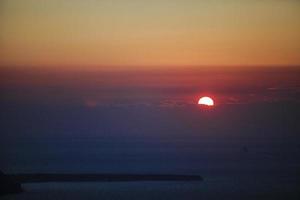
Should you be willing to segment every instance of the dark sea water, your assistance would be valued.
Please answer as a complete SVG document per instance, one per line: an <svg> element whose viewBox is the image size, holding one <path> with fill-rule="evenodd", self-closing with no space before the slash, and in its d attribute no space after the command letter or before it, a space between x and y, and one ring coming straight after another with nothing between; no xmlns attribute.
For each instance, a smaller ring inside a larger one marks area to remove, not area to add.
<svg viewBox="0 0 300 200"><path fill-rule="evenodd" d="M168 173L199 174L207 170L229 170L233 172L241 170L280 170L284 169L295 170L299 165L300 146L299 135L299 107L297 103L287 105L275 103L269 104L242 105L219 106L209 110L203 110L196 106L170 107L139 106L115 108L107 107L94 108L74 107L55 108L49 107L41 107L37 110L31 109L27 113L27 108L7 111L2 123L1 160L1 169L8 172L97 172Z"/></svg>
<svg viewBox="0 0 300 200"><path fill-rule="evenodd" d="M155 194L163 198L184 199L196 199L202 197L206 199L240 198L257 199L289 197L291 199L297 199L300 174L299 105L295 103L271 103L263 104L218 106L210 110L203 110L196 106L166 107L147 106L143 105L124 107L99 107L95 108L75 107L54 108L45 106L38 109L19 108L15 110L6 106L6 116L2 118L3 123L2 129L6 135L1 141L1 169L7 173L124 173L149 174L153 173L170 174L194 174L203 176L204 181L199 183L155 183L151 182L137 183L101 183L79 184L81 189L81 195L89 194L95 199L101 195L105 198L114 198L116 192L125 199L138 199L142 197L146 199L155 199ZM46 194L54 199L66 195L70 198L77 193L70 192L70 187L78 185L48 183L50 184L27 184L29 198L41 198ZM130 195L136 191L136 198ZM20 120L17 124L14 120Z"/></svg>

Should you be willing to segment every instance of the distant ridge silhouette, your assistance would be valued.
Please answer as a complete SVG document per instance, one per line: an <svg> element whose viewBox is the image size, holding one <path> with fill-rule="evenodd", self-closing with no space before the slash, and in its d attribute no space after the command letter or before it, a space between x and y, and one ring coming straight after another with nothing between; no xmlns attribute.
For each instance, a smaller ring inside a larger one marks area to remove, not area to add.
<svg viewBox="0 0 300 200"><path fill-rule="evenodd" d="M20 184L14 181L14 179L7 175L5 175L1 170L0 173L0 196L8 194L19 193L23 191Z"/></svg>
<svg viewBox="0 0 300 200"><path fill-rule="evenodd" d="M38 173L36 174L13 174L9 176L13 177L15 181L16 180L22 183L31 182L81 182L88 181L93 182L102 181L106 182L113 181L201 181L204 179L200 176L196 175L187 175L165 174L64 174Z"/></svg>

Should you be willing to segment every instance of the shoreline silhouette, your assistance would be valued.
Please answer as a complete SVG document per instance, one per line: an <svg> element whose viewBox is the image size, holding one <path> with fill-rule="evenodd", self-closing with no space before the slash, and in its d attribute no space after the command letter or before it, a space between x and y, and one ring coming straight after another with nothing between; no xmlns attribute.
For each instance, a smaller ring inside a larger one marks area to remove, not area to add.
<svg viewBox="0 0 300 200"><path fill-rule="evenodd" d="M59 173L26 173L22 174L9 174L8 176L14 180L21 183L38 182L101 182L124 181L203 181L202 177L198 175L190 175L168 174L89 174L73 174L65 173L67 174Z"/></svg>

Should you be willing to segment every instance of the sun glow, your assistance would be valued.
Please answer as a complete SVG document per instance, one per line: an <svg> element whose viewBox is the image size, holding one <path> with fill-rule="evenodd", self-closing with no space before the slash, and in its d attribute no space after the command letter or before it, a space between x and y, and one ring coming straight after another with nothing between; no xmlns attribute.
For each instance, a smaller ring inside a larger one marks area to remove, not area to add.
<svg viewBox="0 0 300 200"><path fill-rule="evenodd" d="M201 97L198 102L199 105L214 106L214 102L212 98L205 96L206 97Z"/></svg>

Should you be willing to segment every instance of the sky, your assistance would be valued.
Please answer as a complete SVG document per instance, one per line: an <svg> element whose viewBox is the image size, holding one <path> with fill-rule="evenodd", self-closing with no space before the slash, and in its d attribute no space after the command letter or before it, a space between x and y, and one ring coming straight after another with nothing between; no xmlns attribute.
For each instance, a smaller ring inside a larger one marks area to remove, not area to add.
<svg viewBox="0 0 300 200"><path fill-rule="evenodd" d="M100 0L81 0L1 0L0 5L0 67L25 67L32 66L41 68L50 67L56 67L70 69L110 69L161 68L172 69L184 66L251 66L255 65L276 66L300 65L300 1L294 0L228 0L224 1L174 0Z"/></svg>
<svg viewBox="0 0 300 200"><path fill-rule="evenodd" d="M299 84L300 70L297 68L281 68L275 68L251 69L225 69L209 70L205 69L197 70L193 69L171 70L157 70L97 71L90 71L78 70L68 71L37 69L33 70L7 69L1 71L0 75L1 85L0 83L1 99L0 104L14 107L20 105L33 105L37 107L44 105L67 106L75 106L90 108L95 108L105 106L129 107L133 106L176 107L197 106L198 99L202 96L209 96L213 98L216 106L233 105L246 105L258 103L273 103L282 102L287 103L299 102L300 96L300 82Z"/></svg>

